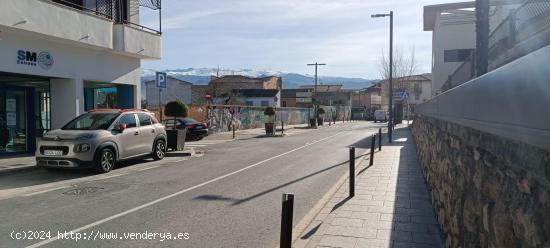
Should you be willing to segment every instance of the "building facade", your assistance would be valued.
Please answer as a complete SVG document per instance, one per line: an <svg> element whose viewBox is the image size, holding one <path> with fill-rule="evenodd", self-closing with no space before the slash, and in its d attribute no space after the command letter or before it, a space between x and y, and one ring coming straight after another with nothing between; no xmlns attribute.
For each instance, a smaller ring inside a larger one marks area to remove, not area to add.
<svg viewBox="0 0 550 248"><path fill-rule="evenodd" d="M395 105L399 105L403 110L404 117L410 113L414 113L415 106L430 100L432 97L432 85L431 74L420 74L399 78L395 78L393 82L393 99ZM381 83L381 108L387 111L389 110L389 98L390 94L389 89L389 84L388 80L383 80ZM406 98L402 98L405 92Z"/></svg>
<svg viewBox="0 0 550 248"><path fill-rule="evenodd" d="M167 88L159 91L159 88L157 88L155 80L145 82L146 92L147 108L150 108L154 106L158 107L160 102L162 106L167 104L169 102L178 100L186 104L192 104L192 83L181 80L174 77L168 76L167 79ZM159 103L159 96L161 100Z"/></svg>
<svg viewBox="0 0 550 248"><path fill-rule="evenodd" d="M467 60L473 60L473 54L475 54L476 43L475 20L475 2L470 2L453 3L427 6L424 7L424 31L432 31L432 79L433 89L432 94L434 95L444 91L443 87L451 75Z"/></svg>
<svg viewBox="0 0 550 248"><path fill-rule="evenodd" d="M85 111L96 108L140 108L140 65L142 59L159 59L161 54L161 32L139 28L139 10L134 7L140 5L138 0L123 1L126 5L121 4L116 0L88 6L82 1L59 1L37 0L3 0L0 10L0 77L0 140L0 156L21 153L32 153L35 149L36 138L49 130L59 128L67 122Z"/></svg>
<svg viewBox="0 0 550 248"><path fill-rule="evenodd" d="M207 104L207 100L205 99L205 95L210 95L214 99L225 99L229 97L233 94L233 90L250 89L279 90L279 91L283 89L283 82L281 77L274 76L255 78L239 75L230 75L226 76L216 77L214 75L208 85L192 85L192 102L195 104ZM221 102L213 102L216 104L224 104Z"/></svg>

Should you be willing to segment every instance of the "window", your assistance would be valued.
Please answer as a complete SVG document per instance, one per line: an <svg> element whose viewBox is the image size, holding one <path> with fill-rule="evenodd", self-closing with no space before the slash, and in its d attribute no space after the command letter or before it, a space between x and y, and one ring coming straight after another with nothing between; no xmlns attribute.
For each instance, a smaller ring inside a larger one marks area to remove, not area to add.
<svg viewBox="0 0 550 248"><path fill-rule="evenodd" d="M286 101L282 101L282 107L287 107L287 105Z"/></svg>
<svg viewBox="0 0 550 248"><path fill-rule="evenodd" d="M150 115L143 113L139 113L138 116L140 124L140 126L147 126L152 125L152 120Z"/></svg>
<svg viewBox="0 0 550 248"><path fill-rule="evenodd" d="M120 123L122 124L126 124L127 129L128 128L132 128L137 126L137 124L136 119L134 114L125 114L127 115L123 115L120 119Z"/></svg>
<svg viewBox="0 0 550 248"><path fill-rule="evenodd" d="M473 53L474 49L457 49L455 50L445 50L444 53L444 61L445 63L450 62L461 62L466 61L471 54Z"/></svg>
<svg viewBox="0 0 550 248"><path fill-rule="evenodd" d="M267 101L261 101L261 106L269 106L269 102Z"/></svg>
<svg viewBox="0 0 550 248"><path fill-rule="evenodd" d="M111 124L119 115L119 113L87 113L78 117L70 122L61 129L66 130L104 130L108 128ZM134 122L135 125L135 119Z"/></svg>
<svg viewBox="0 0 550 248"><path fill-rule="evenodd" d="M251 101L247 101L244 103L248 106L253 106L253 102Z"/></svg>

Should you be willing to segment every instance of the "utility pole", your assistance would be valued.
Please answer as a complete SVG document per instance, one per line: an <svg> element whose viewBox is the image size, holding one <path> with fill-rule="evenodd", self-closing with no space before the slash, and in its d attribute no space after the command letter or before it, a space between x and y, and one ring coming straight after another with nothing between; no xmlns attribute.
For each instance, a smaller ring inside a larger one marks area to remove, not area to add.
<svg viewBox="0 0 550 248"><path fill-rule="evenodd" d="M391 12L388 14L379 14L371 15L372 18L390 17L390 36L389 69L389 112L388 131L388 135L389 143L393 142L392 141L393 125L393 116L394 118L393 111L393 11L389 11Z"/></svg>
<svg viewBox="0 0 550 248"><path fill-rule="evenodd" d="M315 102L316 100L317 94L318 76L318 66L324 66L327 64L319 63L315 62L314 64L307 64L307 66L315 66L315 81L313 97L314 105L314 109L315 123L314 127L317 128L318 126L318 120L319 116L318 109L319 107L317 102Z"/></svg>

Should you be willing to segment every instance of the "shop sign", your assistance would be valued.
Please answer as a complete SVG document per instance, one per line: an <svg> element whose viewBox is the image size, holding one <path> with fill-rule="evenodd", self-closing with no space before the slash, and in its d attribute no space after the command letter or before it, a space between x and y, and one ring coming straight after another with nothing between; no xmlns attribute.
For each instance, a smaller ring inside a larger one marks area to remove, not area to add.
<svg viewBox="0 0 550 248"><path fill-rule="evenodd" d="M6 102L6 111L9 112L16 112L16 99L7 99Z"/></svg>
<svg viewBox="0 0 550 248"><path fill-rule="evenodd" d="M45 70L48 70L53 66L54 62L52 54L46 51L42 51L38 52L32 51L21 50L17 51L17 64L22 65L30 66L34 67L38 66Z"/></svg>

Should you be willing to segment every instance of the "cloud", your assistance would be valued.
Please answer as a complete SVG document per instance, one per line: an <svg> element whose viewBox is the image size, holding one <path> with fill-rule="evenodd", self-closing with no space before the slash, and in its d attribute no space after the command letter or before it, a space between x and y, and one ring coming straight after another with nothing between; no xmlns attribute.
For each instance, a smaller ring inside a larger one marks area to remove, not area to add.
<svg viewBox="0 0 550 248"><path fill-rule="evenodd" d="M370 15L376 13L384 13L394 9L395 17L395 44L406 49L414 47L423 73L431 69L431 33L422 31L423 5L451 2L452 0L306 0L209 0L195 1L165 0L163 4L163 26L164 54L162 60L149 63L144 63L144 67L158 69L192 67L214 67L219 65L225 68L244 68L263 69L290 72L308 73L311 68L306 68L305 63L317 61L330 64L322 69L325 75L365 77L370 78L378 77L377 60L383 49L388 50L388 18L371 19Z"/></svg>

